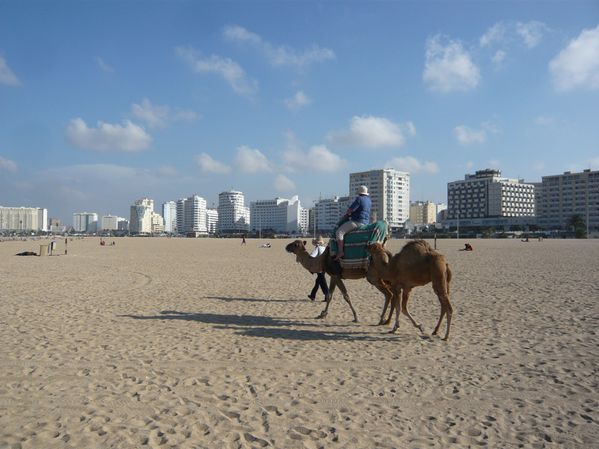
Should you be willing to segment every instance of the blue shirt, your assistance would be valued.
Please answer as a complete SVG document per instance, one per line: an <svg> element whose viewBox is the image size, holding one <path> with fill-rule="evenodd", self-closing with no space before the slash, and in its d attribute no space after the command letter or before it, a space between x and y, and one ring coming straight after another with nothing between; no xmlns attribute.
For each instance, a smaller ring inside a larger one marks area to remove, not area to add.
<svg viewBox="0 0 599 449"><path fill-rule="evenodd" d="M351 220L361 224L368 224L370 219L371 205L371 200L369 196L365 195L358 195L354 201L350 206L352 212L350 216Z"/></svg>

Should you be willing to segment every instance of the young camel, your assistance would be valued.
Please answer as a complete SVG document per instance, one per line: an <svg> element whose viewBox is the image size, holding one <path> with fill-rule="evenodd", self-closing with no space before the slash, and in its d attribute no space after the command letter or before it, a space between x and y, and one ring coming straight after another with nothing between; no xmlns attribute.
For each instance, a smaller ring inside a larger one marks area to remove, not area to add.
<svg viewBox="0 0 599 449"><path fill-rule="evenodd" d="M313 273L324 271L330 276L330 280L329 293L326 299L326 304L325 308L317 318L321 319L327 316L334 290L338 286L342 293L343 297L348 304L353 314L354 318L353 322L358 322L357 314L350 300L350 298L342 279L359 279L364 278L385 295L385 302L379 323L379 325L389 323L393 306L392 300L393 294L388 284L382 281L381 277L375 266L371 263L367 271L360 269L343 269L338 261L333 260L328 246L323 254L315 258L311 257L306 249L306 241L296 240L285 247L286 251L296 255L296 261L301 264L304 268ZM387 320L385 322L384 317L386 310L389 305L391 305L391 311ZM380 245L382 252L386 252L388 257L391 257L391 253L384 249L383 245Z"/></svg>
<svg viewBox="0 0 599 449"><path fill-rule="evenodd" d="M451 271L443 255L432 249L428 243L422 240L416 240L409 243L403 247L401 251L390 258L384 248L377 243L368 246L368 250L372 257L373 264L386 282L390 283L394 295L393 300L396 318L392 333L396 332L399 328L399 314L400 310L409 318L413 325L423 331L423 326L417 322L409 312L408 307L409 296L412 289L418 286L423 286L432 282L433 289L439 300L441 307L440 316L432 335L437 334L444 316L447 316L446 332L443 340L447 340L449 336L453 309L449 298L449 287L452 276ZM399 302L399 293L402 291L401 306Z"/></svg>

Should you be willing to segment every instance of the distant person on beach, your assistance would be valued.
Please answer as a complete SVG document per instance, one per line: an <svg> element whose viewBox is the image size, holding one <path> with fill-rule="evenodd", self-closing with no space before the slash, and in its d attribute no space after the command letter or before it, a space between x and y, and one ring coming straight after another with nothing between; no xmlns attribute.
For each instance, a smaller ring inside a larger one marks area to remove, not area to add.
<svg viewBox="0 0 599 449"><path fill-rule="evenodd" d="M246 236L244 233L242 236L242 241L241 245L246 245Z"/></svg>
<svg viewBox="0 0 599 449"><path fill-rule="evenodd" d="M328 287L326 282L325 273L322 271L317 273L316 272L317 276L313 288L311 292L308 296L312 301L314 301L319 288L320 287L325 297L325 302L328 294ZM319 236L318 239L314 239L312 242L314 246L314 249L309 256L314 258L319 256L323 254L326 248L326 244L321 236Z"/></svg>
<svg viewBox="0 0 599 449"><path fill-rule="evenodd" d="M465 243L465 245L463 249L460 250L462 251L473 251L473 247L469 243Z"/></svg>
<svg viewBox="0 0 599 449"><path fill-rule="evenodd" d="M357 188L357 195L354 201L342 217L348 220L339 226L336 232L336 237L338 252L334 260L340 260L344 255L344 248L343 239L345 234L362 225L368 224L370 219L371 206L372 204L369 196L367 187L363 185Z"/></svg>
<svg viewBox="0 0 599 449"><path fill-rule="evenodd" d="M268 242L263 244L259 247L262 248L271 248L271 244Z"/></svg>

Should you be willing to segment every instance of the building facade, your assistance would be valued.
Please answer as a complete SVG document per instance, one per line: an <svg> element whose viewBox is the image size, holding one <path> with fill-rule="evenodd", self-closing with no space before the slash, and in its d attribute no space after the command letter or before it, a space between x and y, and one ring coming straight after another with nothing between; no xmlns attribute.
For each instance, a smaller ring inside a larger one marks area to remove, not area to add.
<svg viewBox="0 0 599 449"><path fill-rule="evenodd" d="M417 201L410 204L410 221L412 225L426 225L435 223L437 219L437 206L435 203L428 201Z"/></svg>
<svg viewBox="0 0 599 449"><path fill-rule="evenodd" d="M351 173L349 179L349 188L350 196L354 195L357 189L361 185L365 185L368 189L372 202L371 221L381 220L385 220L393 230L403 227L405 223L409 218L410 206L410 177L409 173L389 168L387 169L374 170L363 172Z"/></svg>
<svg viewBox="0 0 599 449"><path fill-rule="evenodd" d="M123 226L119 226L119 222L120 223L127 220L121 217L110 215L106 215L101 217L101 230L106 231L115 231L119 230Z"/></svg>
<svg viewBox="0 0 599 449"><path fill-rule="evenodd" d="M218 216L218 232L223 233L231 233L248 232L250 228L250 212L249 207L245 206L244 201L244 194L239 191L227 191L219 193Z"/></svg>
<svg viewBox="0 0 599 449"><path fill-rule="evenodd" d="M162 215L164 219L164 232L169 233L177 233L177 205L175 201L169 201L162 204Z"/></svg>
<svg viewBox="0 0 599 449"><path fill-rule="evenodd" d="M305 233L307 229L306 215L297 195L290 199L278 198L270 200L259 200L250 203L250 227L253 232L260 232L263 230L271 230L278 233Z"/></svg>
<svg viewBox="0 0 599 449"><path fill-rule="evenodd" d="M588 224L589 232L599 229L599 171L593 171L589 169L578 173L566 172L560 175L543 176L537 197L539 202L537 206L538 224L545 229L567 229L569 220L575 215L580 215L584 222Z"/></svg>
<svg viewBox="0 0 599 449"><path fill-rule="evenodd" d="M154 201L147 198L142 198L144 199L136 200L130 208L130 220L129 227L132 234L152 234L152 216L154 212Z"/></svg>
<svg viewBox="0 0 599 449"><path fill-rule="evenodd" d="M461 180L448 183L447 197L448 203L447 220L454 220L514 217L531 217L530 223L534 222L535 212L535 186L531 183L526 183L522 180L501 177L501 170L489 169L476 171L474 175L468 174Z"/></svg>
<svg viewBox="0 0 599 449"><path fill-rule="evenodd" d="M48 213L47 209L41 208L15 207L0 207L0 231L48 231Z"/></svg>
<svg viewBox="0 0 599 449"><path fill-rule="evenodd" d="M75 232L88 233L93 233L97 231L98 225L98 217L97 213L82 212L78 212L73 214L73 227Z"/></svg>
<svg viewBox="0 0 599 449"><path fill-rule="evenodd" d="M177 210L181 210L181 221L179 219L178 232L182 234L188 234L192 233L197 234L208 234L207 221L207 215L206 200L198 195L193 195L193 196L180 200L177 205Z"/></svg>
<svg viewBox="0 0 599 449"><path fill-rule="evenodd" d="M210 234L214 234L217 232L218 220L218 213L217 209L206 209L206 222L207 232Z"/></svg>
<svg viewBox="0 0 599 449"><path fill-rule="evenodd" d="M323 233L330 232L336 228L337 224L355 198L354 196L346 196L340 197L336 196L328 199L321 199L317 201L313 210L313 221L310 231L317 233Z"/></svg>

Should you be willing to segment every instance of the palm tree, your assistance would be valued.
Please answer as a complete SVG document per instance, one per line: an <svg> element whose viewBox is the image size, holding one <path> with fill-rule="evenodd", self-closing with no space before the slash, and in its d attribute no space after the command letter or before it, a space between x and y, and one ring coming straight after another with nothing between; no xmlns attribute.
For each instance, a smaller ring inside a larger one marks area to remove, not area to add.
<svg viewBox="0 0 599 449"><path fill-rule="evenodd" d="M568 228L572 229L575 234L576 238L586 238L586 223L583 218L580 214L574 214L568 219L567 224Z"/></svg>

